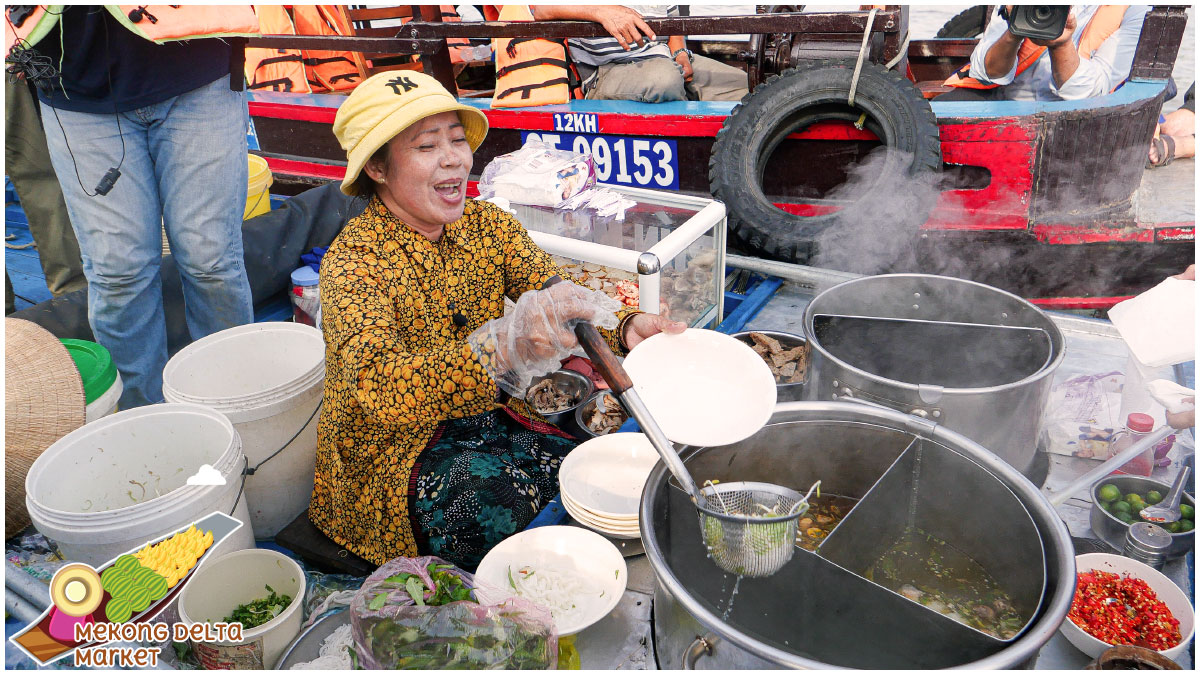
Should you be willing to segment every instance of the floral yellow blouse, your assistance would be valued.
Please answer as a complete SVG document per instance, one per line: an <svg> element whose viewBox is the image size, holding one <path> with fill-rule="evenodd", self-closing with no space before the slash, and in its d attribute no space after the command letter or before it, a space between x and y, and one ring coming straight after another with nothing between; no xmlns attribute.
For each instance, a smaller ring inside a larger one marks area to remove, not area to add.
<svg viewBox="0 0 1200 675"><path fill-rule="evenodd" d="M342 547L376 564L417 551L409 516L406 492L414 463L443 420L480 414L496 408L498 388L466 343L467 336L487 321L504 315L504 296L514 299L558 275L567 278L513 217L489 203L467 200L463 217L447 226L436 244L408 227L376 199L337 236L321 262L320 287L326 354L324 405L319 422L315 482L309 513L310 520ZM617 331L602 331L613 350L620 353L619 335L632 312L623 312ZM466 326L456 326L451 317L457 312L467 318Z"/></svg>

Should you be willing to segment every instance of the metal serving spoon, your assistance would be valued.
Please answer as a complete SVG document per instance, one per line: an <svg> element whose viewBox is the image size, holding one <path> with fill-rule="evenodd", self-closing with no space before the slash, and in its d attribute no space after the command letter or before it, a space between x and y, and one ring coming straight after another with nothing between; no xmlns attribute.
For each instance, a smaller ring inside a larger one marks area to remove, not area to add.
<svg viewBox="0 0 1200 675"><path fill-rule="evenodd" d="M1166 498L1157 505L1149 506L1141 510L1139 514L1144 520L1156 523L1168 523L1180 520L1181 516L1180 504L1184 488L1191 473L1191 467L1185 465L1178 474Z"/></svg>

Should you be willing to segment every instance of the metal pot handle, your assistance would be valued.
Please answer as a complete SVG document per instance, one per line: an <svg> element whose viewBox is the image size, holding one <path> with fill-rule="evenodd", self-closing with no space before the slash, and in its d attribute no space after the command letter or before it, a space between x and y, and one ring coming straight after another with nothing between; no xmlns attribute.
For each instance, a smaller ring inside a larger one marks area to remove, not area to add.
<svg viewBox="0 0 1200 675"><path fill-rule="evenodd" d="M835 400L848 401L865 405L892 412L900 412L906 414L909 418L908 426L912 432L928 434L937 425L936 421L930 419L929 412L918 407L908 411L900 410L860 397L856 397L850 388L846 387L839 393L835 393L833 397ZM940 417L940 410L933 416Z"/></svg>
<svg viewBox="0 0 1200 675"><path fill-rule="evenodd" d="M711 633L701 636L697 636L685 651L683 655L682 664L682 670L695 670L695 666L698 660L703 656L711 655L714 648L719 641L717 637Z"/></svg>

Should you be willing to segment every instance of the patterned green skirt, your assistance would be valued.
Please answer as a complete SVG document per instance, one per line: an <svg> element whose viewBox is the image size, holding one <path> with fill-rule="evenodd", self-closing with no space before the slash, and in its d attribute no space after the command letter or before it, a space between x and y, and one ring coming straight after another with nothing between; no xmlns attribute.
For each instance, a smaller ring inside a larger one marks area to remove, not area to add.
<svg viewBox="0 0 1200 675"><path fill-rule="evenodd" d="M520 417L507 408L444 423L418 458L408 487L409 511L420 555L435 555L472 572L485 554L500 541L525 528L558 493L557 473L563 458L579 443L563 435L557 428Z"/></svg>

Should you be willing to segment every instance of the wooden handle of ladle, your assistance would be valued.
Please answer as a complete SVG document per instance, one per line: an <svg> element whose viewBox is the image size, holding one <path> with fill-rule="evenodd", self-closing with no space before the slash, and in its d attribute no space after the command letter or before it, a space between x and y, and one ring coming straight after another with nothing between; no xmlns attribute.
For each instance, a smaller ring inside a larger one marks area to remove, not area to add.
<svg viewBox="0 0 1200 675"><path fill-rule="evenodd" d="M599 372L615 394L620 395L633 387L631 379L620 362L610 349L608 345L592 323L585 321L578 321L574 327L574 332L581 346L593 363L594 368Z"/></svg>

